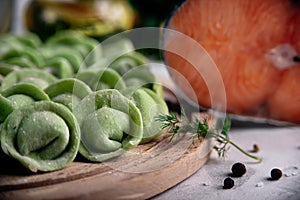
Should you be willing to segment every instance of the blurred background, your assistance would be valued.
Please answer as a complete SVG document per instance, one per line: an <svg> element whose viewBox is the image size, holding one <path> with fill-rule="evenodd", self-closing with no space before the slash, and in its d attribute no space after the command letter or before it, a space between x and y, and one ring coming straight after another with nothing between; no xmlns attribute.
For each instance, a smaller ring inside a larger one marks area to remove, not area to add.
<svg viewBox="0 0 300 200"><path fill-rule="evenodd" d="M75 30L83 33L88 36L96 39L100 42L113 35L126 30L141 27L162 27L176 7L181 4L184 0L0 0L0 33L10 32L19 34L28 31L35 33L44 41L50 36L61 30ZM160 53L158 49L145 49L139 51L154 59L161 59Z"/></svg>
<svg viewBox="0 0 300 200"><path fill-rule="evenodd" d="M18 33L26 31L30 31L36 33L44 40L51 35L60 30L71 29L80 31L91 37L102 40L111 35L126 30L138 27L157 27L162 26L172 12L184 0L96 0L1 0L0 8L1 14L1 32L8 31Z"/></svg>
<svg viewBox="0 0 300 200"><path fill-rule="evenodd" d="M12 23L13 3L11 0L1 0L0 3L0 33L6 32L10 30L11 28Z"/></svg>

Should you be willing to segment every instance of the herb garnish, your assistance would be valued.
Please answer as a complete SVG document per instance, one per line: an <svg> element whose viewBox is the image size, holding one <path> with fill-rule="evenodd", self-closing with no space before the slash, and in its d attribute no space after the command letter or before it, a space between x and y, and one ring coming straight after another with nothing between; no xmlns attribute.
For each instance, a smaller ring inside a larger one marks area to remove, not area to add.
<svg viewBox="0 0 300 200"><path fill-rule="evenodd" d="M192 136L193 142L196 137L200 142L206 138L212 138L216 139L218 143L213 147L217 152L219 157L224 157L228 149L228 145L231 145L247 156L256 160L260 163L262 159L248 153L232 141L230 139L228 134L231 126L231 121L229 117L226 117L223 122L222 130L220 132L216 129L212 129L209 127L207 117L202 122L198 119L191 121L183 113L181 121L177 116L175 112L170 114L163 114L156 117L156 121L162 122L161 128L163 129L167 128L169 133L172 141L174 136L180 133L185 133L189 132L193 134Z"/></svg>

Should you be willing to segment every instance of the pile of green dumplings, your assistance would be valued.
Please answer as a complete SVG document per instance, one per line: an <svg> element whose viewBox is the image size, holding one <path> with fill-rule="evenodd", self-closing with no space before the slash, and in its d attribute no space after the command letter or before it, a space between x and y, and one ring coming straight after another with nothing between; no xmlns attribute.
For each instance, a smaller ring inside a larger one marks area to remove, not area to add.
<svg viewBox="0 0 300 200"><path fill-rule="evenodd" d="M150 141L158 136L163 132L159 122L155 121L155 116L168 113L168 108L164 100L162 87L157 81L149 68L147 59L135 50L131 41L125 38L104 45L93 39L73 31L61 31L42 42L36 34L26 33L22 35L5 34L0 36L0 137L2 154L11 157L33 172L42 171L51 171L64 168L73 161L78 154L82 155L87 161L100 162L122 155L126 151L139 145Z"/></svg>

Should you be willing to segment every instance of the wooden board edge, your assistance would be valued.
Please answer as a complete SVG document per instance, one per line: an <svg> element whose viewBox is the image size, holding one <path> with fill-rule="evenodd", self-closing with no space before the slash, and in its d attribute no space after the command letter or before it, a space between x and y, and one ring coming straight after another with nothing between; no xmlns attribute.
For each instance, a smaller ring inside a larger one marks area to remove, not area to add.
<svg viewBox="0 0 300 200"><path fill-rule="evenodd" d="M205 141L196 147L192 147L181 157L171 164L162 168L162 169L150 172L140 173L131 173L114 170L88 177L63 183L26 189L17 190L4 192L0 194L0 199L20 199L24 200L28 199L32 200L33 199L145 199L150 198L158 194L171 188L189 177L201 168L206 163L209 158L209 153L205 156L199 156L201 149L207 141Z"/></svg>

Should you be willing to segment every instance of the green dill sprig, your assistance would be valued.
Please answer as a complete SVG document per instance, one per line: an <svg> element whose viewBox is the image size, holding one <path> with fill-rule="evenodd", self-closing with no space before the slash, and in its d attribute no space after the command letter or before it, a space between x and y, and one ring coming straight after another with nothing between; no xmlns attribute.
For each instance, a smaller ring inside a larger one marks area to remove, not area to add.
<svg viewBox="0 0 300 200"><path fill-rule="evenodd" d="M202 122L198 119L191 121L188 120L184 114L182 120L179 120L175 113L171 113L170 115L163 114L156 117L156 121L162 122L161 129L167 129L172 139L176 134L182 133L189 132L193 134L192 136L193 142L196 137L200 142L204 140L204 138L213 138L217 140L217 144L212 148L217 151L219 157L224 157L229 148L229 145L231 145L247 156L256 160L260 163L262 159L253 155L248 153L232 141L230 139L228 134L231 126L231 122L230 118L226 117L223 122L222 130L220 132L215 129L210 129L208 124L208 120L206 117Z"/></svg>
<svg viewBox="0 0 300 200"><path fill-rule="evenodd" d="M172 140L174 135L178 134L180 128L179 124L180 122L175 113L171 113L170 115L160 115L156 117L156 121L161 121L162 123L161 128L163 129L167 128L169 133L171 137Z"/></svg>

